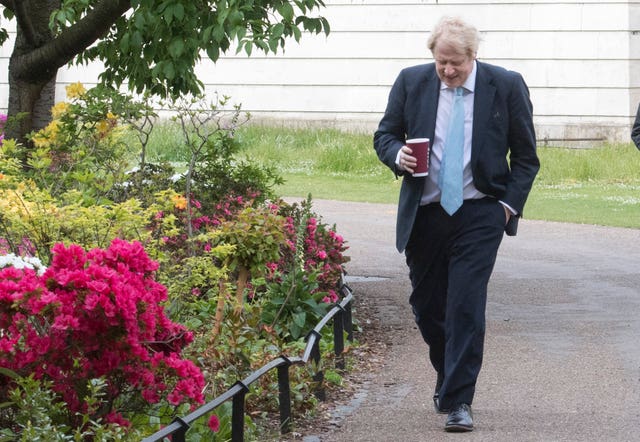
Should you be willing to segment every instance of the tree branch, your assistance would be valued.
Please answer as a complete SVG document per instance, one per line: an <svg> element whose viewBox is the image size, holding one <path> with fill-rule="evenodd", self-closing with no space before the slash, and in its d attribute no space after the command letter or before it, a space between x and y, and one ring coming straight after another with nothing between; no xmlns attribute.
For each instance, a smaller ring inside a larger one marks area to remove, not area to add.
<svg viewBox="0 0 640 442"><path fill-rule="evenodd" d="M53 44L59 56L58 62L55 64L60 67L66 64L77 55L86 49L97 40L103 37L109 30L116 20L128 11L131 7L131 0L100 0L93 9L88 12L86 16L64 31L54 40Z"/></svg>
<svg viewBox="0 0 640 442"><path fill-rule="evenodd" d="M18 25L21 29L25 38L30 45L35 47L39 45L38 44L35 30L31 18L29 14L29 9L27 4L25 0L13 0L12 2L14 7L13 10Z"/></svg>
<svg viewBox="0 0 640 442"><path fill-rule="evenodd" d="M19 70L13 72L17 77L28 78L38 74L37 73L59 68L65 65L75 57L108 32L110 28L131 6L130 0L99 0L91 10L79 21L61 32L56 38L31 52L17 57L23 60L17 60L16 67L20 66Z"/></svg>
<svg viewBox="0 0 640 442"><path fill-rule="evenodd" d="M15 8L13 0L0 0L0 5L1 5L13 12Z"/></svg>

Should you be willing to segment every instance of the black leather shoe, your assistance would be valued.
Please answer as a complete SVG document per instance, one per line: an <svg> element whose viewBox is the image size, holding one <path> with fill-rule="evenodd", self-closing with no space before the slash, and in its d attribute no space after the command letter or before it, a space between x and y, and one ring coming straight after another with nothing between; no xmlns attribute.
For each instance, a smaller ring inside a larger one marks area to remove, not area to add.
<svg viewBox="0 0 640 442"><path fill-rule="evenodd" d="M448 416L445 426L445 431L450 432L468 432L473 430L473 420L471 407L466 404L461 404L452 408Z"/></svg>

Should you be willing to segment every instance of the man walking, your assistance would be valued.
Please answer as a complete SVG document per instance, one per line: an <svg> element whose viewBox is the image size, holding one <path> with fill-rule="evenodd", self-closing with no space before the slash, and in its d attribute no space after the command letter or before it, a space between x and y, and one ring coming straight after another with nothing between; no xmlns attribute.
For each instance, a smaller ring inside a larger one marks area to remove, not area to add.
<svg viewBox="0 0 640 442"><path fill-rule="evenodd" d="M438 375L433 400L436 411L448 414L444 430L455 432L473 430L472 402L483 356L487 288L503 234L514 235L528 195L539 167L528 88L520 74L475 60L479 44L479 32L474 27L457 18L444 17L434 28L427 43L436 62L407 68L401 71L391 90L385 113L374 136L374 146L380 160L403 179L399 201L396 231L396 248L405 252L412 288L410 299L416 322L429 349L429 359ZM412 150L405 144L409 138L427 138L431 139L428 176L412 177L417 162Z"/></svg>

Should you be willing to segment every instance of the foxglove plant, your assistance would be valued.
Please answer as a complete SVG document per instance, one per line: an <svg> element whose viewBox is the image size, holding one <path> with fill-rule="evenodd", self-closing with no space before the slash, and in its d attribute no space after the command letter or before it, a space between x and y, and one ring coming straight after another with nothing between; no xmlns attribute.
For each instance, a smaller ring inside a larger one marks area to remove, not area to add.
<svg viewBox="0 0 640 442"><path fill-rule="evenodd" d="M268 268L284 273L289 272L294 262L301 262L301 268L305 273L317 273L317 288L314 292L322 292L326 294L321 300L328 303L336 303L339 299L336 289L344 272L344 264L349 261L349 257L344 254L348 248L342 236L336 232L335 226L331 227L322 221L311 209L311 201L310 199L299 204L285 205L280 206L280 213L286 217L285 232L287 239L284 246L281 260L277 263L269 263ZM301 229L303 233L301 245L298 236ZM295 253L300 255L294 258Z"/></svg>

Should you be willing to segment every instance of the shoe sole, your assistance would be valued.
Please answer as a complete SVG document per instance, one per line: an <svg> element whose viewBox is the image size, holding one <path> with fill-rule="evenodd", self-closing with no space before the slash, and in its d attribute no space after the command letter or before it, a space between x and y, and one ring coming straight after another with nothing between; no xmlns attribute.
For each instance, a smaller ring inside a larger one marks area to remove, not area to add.
<svg viewBox="0 0 640 442"><path fill-rule="evenodd" d="M448 432L469 432L473 431L473 426L453 425L448 425L450 426L445 426L445 431Z"/></svg>

